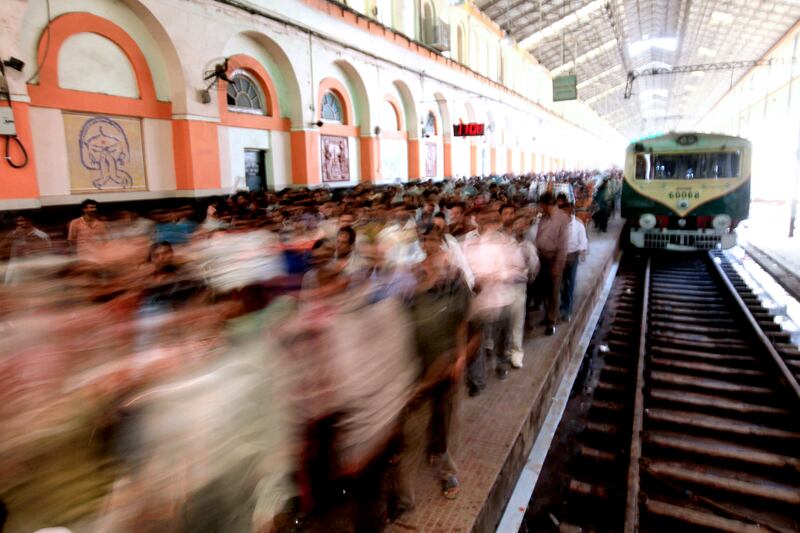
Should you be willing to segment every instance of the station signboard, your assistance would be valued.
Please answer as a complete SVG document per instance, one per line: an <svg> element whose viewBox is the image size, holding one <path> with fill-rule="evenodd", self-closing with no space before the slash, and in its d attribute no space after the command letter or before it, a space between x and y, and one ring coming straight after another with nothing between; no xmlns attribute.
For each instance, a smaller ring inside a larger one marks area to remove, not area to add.
<svg viewBox="0 0 800 533"><path fill-rule="evenodd" d="M560 76L553 78L553 102L561 101L577 100L577 79L575 75L568 75L566 76Z"/></svg>

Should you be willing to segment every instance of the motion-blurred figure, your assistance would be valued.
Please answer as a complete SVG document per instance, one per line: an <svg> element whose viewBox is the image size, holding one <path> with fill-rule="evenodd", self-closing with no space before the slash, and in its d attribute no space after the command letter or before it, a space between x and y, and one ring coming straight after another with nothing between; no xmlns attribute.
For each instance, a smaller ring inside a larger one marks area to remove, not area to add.
<svg viewBox="0 0 800 533"><path fill-rule="evenodd" d="M546 335L553 335L555 331L555 325L559 311L561 280L566 260L569 232L570 217L557 208L555 198L548 192L541 195L539 199L539 205L543 212L542 217L538 224L535 244L539 254L541 269L542 283L541 287L546 310L544 322Z"/></svg>

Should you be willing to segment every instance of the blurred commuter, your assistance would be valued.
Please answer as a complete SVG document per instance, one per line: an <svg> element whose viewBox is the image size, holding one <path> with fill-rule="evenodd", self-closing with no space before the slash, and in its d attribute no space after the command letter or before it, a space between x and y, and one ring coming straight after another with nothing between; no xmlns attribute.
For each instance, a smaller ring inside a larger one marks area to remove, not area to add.
<svg viewBox="0 0 800 533"><path fill-rule="evenodd" d="M594 193L594 211L593 219L595 223L595 227L601 232L606 232L611 208L609 200L609 196L611 193L609 181L609 177L605 177L600 185Z"/></svg>
<svg viewBox="0 0 800 533"><path fill-rule="evenodd" d="M498 233L503 236L509 247L508 260L509 278L508 282L513 298L510 308L508 343L509 360L513 368L521 368L523 364L523 340L525 325L525 319L527 284L529 277L529 269L520 243L516 237L514 227L517 212L514 204L503 204L499 209L501 224Z"/></svg>
<svg viewBox="0 0 800 533"><path fill-rule="evenodd" d="M357 235L355 231L350 225L340 227L337 233L335 248L335 259L349 276L354 274L362 268L362 264L359 256L355 249Z"/></svg>
<svg viewBox="0 0 800 533"><path fill-rule="evenodd" d="M8 233L0 244L0 254L4 255L9 258L5 269L4 280L5 284L13 284L19 277L19 269L25 269L25 259L48 254L53 249L49 236L44 232L34 226L28 216L21 214L15 218L16 225L15 229Z"/></svg>
<svg viewBox="0 0 800 533"><path fill-rule="evenodd" d="M466 205L462 202L457 202L451 206L448 212L449 222L449 226L448 230L451 235L457 239L461 239L470 229L465 218L466 212Z"/></svg>
<svg viewBox="0 0 800 533"><path fill-rule="evenodd" d="M557 208L555 199L550 192L542 194L539 198L539 204L543 212L537 228L535 244L538 252L541 267L540 272L542 279L542 293L545 306L545 317L543 321L546 336L553 335L559 311L561 281L566 260L569 232L570 217Z"/></svg>
<svg viewBox="0 0 800 533"><path fill-rule="evenodd" d="M187 243L199 225L190 217L193 215L193 209L187 205L174 211L167 213L166 218L163 222L157 224L155 228L154 242L166 242L172 245L178 245Z"/></svg>
<svg viewBox="0 0 800 533"><path fill-rule="evenodd" d="M511 344L511 366L520 369L523 365L524 350L523 343L527 310L527 300L529 292L529 284L535 280L539 270L539 261L536 249L532 242L527 238L529 227L529 219L524 215L517 215L511 229L512 235L520 253L517 257L519 262L515 265L514 288L515 299L512 305Z"/></svg>
<svg viewBox="0 0 800 533"><path fill-rule="evenodd" d="M10 259L16 259L49 252L52 247L49 236L43 231L34 226L29 216L20 214L15 217L16 228L8 233L0 244L0 251Z"/></svg>
<svg viewBox="0 0 800 533"><path fill-rule="evenodd" d="M492 359L496 361L494 370L499 380L506 379L510 365L510 345L511 307L514 301L513 272L510 265L514 263L513 256L518 251L507 237L498 232L499 224L499 215L497 211L485 210L479 214L479 228L465 238L464 251L471 269L475 277L475 297L470 311L472 326L481 331L482 344L478 352L469 363L467 382L470 396L477 396L486 386L486 363Z"/></svg>
<svg viewBox="0 0 800 533"><path fill-rule="evenodd" d="M106 237L107 231L107 227L105 223L97 218L98 204L95 200L87 199L80 204L83 212L82 216L71 221L68 228L68 240L73 250L80 255L85 254L89 251L93 244L101 241Z"/></svg>
<svg viewBox="0 0 800 533"><path fill-rule="evenodd" d="M559 209L568 214L570 220L568 232L569 234L564 271L562 279L560 312L562 321L567 322L571 320L573 310L576 276L579 263L584 259L588 249L588 243L585 226L574 214L575 209L574 204L570 204L566 198L559 197Z"/></svg>
<svg viewBox="0 0 800 533"><path fill-rule="evenodd" d="M452 434L458 379L466 357L466 319L469 310L470 292L459 269L452 265L442 247L440 230L433 225L423 229L422 246L426 254L425 260L416 267L417 287L410 306L415 327L416 349L422 369L415 396L406 411L403 435L404 448L400 456L396 500L389 508L390 518L395 519L403 512L414 507L415 501L413 482L426 454L430 465L435 467L443 496L451 499L456 497L460 486L451 453Z"/></svg>
<svg viewBox="0 0 800 533"><path fill-rule="evenodd" d="M441 212L433 216L433 222L438 231L441 236L441 246L451 264L458 268L462 272L465 281L470 290L474 287L474 276L464 254L461 246L457 239L449 233L449 229L446 223L445 215Z"/></svg>
<svg viewBox="0 0 800 533"><path fill-rule="evenodd" d="M439 212L439 209L436 198L437 194L435 190L428 189L424 191L422 196L423 200L423 205L416 210L416 220L418 224L424 225L431 224L434 215Z"/></svg>

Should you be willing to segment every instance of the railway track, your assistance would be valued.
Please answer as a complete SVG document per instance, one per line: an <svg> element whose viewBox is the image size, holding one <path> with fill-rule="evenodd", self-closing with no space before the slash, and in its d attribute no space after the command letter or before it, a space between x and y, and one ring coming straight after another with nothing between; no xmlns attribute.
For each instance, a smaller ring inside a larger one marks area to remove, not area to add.
<svg viewBox="0 0 800 533"><path fill-rule="evenodd" d="M653 257L626 270L617 293L617 313L611 316L603 340L606 351L596 380L586 380L584 388L592 388L585 419L572 441L572 455L562 470L563 499L547 511L550 521L545 528L542 520L528 520L528 531L552 530L556 524L561 531L684 531L779 532L800 531L800 374L800 355L723 254L691 256L673 254Z"/></svg>

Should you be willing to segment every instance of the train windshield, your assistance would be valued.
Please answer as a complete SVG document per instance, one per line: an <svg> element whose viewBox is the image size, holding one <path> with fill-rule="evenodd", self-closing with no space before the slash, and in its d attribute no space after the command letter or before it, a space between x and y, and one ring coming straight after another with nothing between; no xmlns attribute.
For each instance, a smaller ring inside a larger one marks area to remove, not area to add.
<svg viewBox="0 0 800 533"><path fill-rule="evenodd" d="M740 174L740 161L741 155L739 151L732 151L728 152L682 153L663 154L651 153L636 153L636 179L647 180L672 179L714 179L737 178Z"/></svg>

